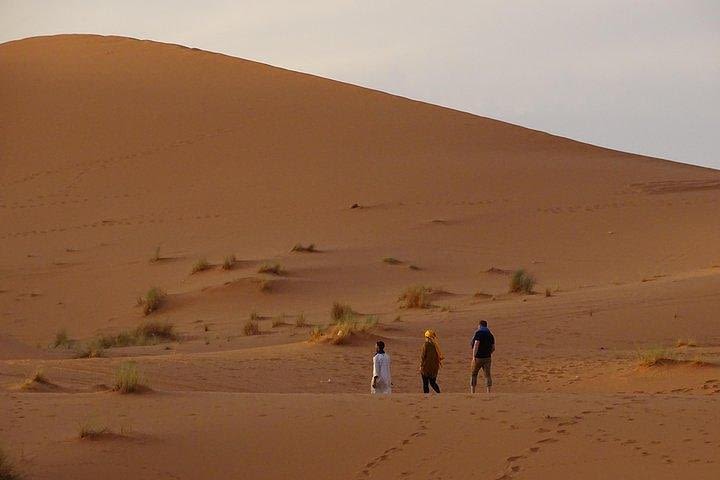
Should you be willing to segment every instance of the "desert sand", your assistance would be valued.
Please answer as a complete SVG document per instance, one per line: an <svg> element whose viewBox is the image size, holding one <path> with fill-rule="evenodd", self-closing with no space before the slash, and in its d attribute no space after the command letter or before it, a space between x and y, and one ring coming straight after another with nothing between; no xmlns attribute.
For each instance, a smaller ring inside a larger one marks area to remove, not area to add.
<svg viewBox="0 0 720 480"><path fill-rule="evenodd" d="M510 124L280 68L180 46L118 37L61 34L0 44L0 446L18 474L31 479L220 478L267 479L494 479L719 478L720 469L720 171L610 150ZM496 338L493 394L469 395L470 340L479 319L487 319ZM106 348L98 358L78 358L77 349L100 336L130 331L149 319L172 324L177 336L173 341ZM379 325L340 344L310 338L313 329L329 325L332 302L348 303L361 319L371 314ZM445 356L438 379L442 395L420 394L419 355L426 327L437 331ZM393 395L369 396L372 354L377 339L384 339L393 362ZM133 360L150 388L132 395L112 391L119 364ZM536 277L535 294L507 293L511 273L522 267ZM428 286L429 308L405 308L396 300L407 287ZM146 316L136 300L154 286L168 293L157 310ZM260 335L244 335L244 325L253 312L259 319ZM662 352L656 365L643 365L637 358L651 351ZM88 424L106 431L92 439L78 437ZM281 274L257 273L263 264L280 264ZM291 252L297 243L316 245L317 252ZM67 345L53 346L59 331L67 331ZM46 381L24 384L38 369ZM220 267L229 254L237 257L228 270ZM201 258L210 268L190 273ZM309 326L295 325L301 314Z"/></svg>

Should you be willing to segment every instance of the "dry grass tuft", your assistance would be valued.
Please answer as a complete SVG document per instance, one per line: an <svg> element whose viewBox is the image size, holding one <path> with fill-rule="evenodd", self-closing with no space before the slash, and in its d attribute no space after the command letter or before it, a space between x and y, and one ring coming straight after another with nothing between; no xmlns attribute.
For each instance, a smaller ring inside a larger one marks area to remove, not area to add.
<svg viewBox="0 0 720 480"><path fill-rule="evenodd" d="M141 377L135 362L128 361L120 364L116 374L114 389L120 393L125 394L138 392L145 387L145 381Z"/></svg>
<svg viewBox="0 0 720 480"><path fill-rule="evenodd" d="M674 353L664 348L658 347L655 347L643 350L638 350L637 355L637 361L640 366L649 367L671 364L676 362L676 357Z"/></svg>
<svg viewBox="0 0 720 480"><path fill-rule="evenodd" d="M157 287L152 287L146 292L145 296L138 299L138 304L142 306L144 315L148 315L153 312L159 309L162 305L167 295L163 290Z"/></svg>
<svg viewBox="0 0 720 480"><path fill-rule="evenodd" d="M102 344L99 340L93 340L83 344L76 350L75 355L76 358L99 358L104 356L104 348Z"/></svg>
<svg viewBox="0 0 720 480"><path fill-rule="evenodd" d="M408 288L399 296L398 300L401 304L401 308L427 308L432 307L428 297L431 292L430 288L423 286L413 286Z"/></svg>
<svg viewBox="0 0 720 480"><path fill-rule="evenodd" d="M697 342L694 340L689 338L687 339L678 339L676 343L676 347L680 348L681 347L697 347Z"/></svg>
<svg viewBox="0 0 720 480"><path fill-rule="evenodd" d="M35 385L52 385L50 381L44 375L43 370L39 368L34 371L34 373L26 379L23 383L20 388L25 390L26 389L31 389Z"/></svg>
<svg viewBox="0 0 720 480"><path fill-rule="evenodd" d="M384 263L392 265L398 265L403 263L403 262L395 258L391 257L384 257L382 260Z"/></svg>
<svg viewBox="0 0 720 480"><path fill-rule="evenodd" d="M226 256L223 261L222 268L224 270L232 270L237 262L236 256L233 254Z"/></svg>
<svg viewBox="0 0 720 480"><path fill-rule="evenodd" d="M550 288L546 288L545 291L545 297L552 297L552 292Z"/></svg>
<svg viewBox="0 0 720 480"><path fill-rule="evenodd" d="M281 267L280 264L276 263L272 264L266 263L259 268L258 273L262 273L276 275L282 275L284 272Z"/></svg>
<svg viewBox="0 0 720 480"><path fill-rule="evenodd" d="M337 345L345 344L354 336L363 333L369 333L377 327L378 319L376 316L369 316L361 318L355 315L348 315L325 329L318 327L314 327L310 334L310 339L316 341L327 341L332 344Z"/></svg>
<svg viewBox="0 0 720 480"><path fill-rule="evenodd" d="M331 311L331 318L333 322L337 322L346 317L352 316L356 313L349 305L340 303L336 301L333 304Z"/></svg>
<svg viewBox="0 0 720 480"><path fill-rule="evenodd" d="M52 344L53 348L70 348L74 343L73 339L70 339L66 329L62 329L56 332L55 338Z"/></svg>
<svg viewBox="0 0 720 480"><path fill-rule="evenodd" d="M163 342L175 341L179 339L178 335L175 333L173 325L167 322L161 321L146 321L138 325L134 330L127 332L121 332L117 334L100 336L95 341L103 348L154 345Z"/></svg>
<svg viewBox="0 0 720 480"><path fill-rule="evenodd" d="M207 270L211 268L211 266L209 262L204 258L197 260L192 269L191 274L193 274Z"/></svg>
<svg viewBox="0 0 720 480"><path fill-rule="evenodd" d="M259 325L260 316L256 312L252 312L249 319L244 323L243 327L243 331L246 336L260 335L261 331Z"/></svg>
<svg viewBox="0 0 720 480"><path fill-rule="evenodd" d="M14 467L8 458L2 450L0 450L0 480L20 480L21 477L14 471Z"/></svg>
<svg viewBox="0 0 720 480"><path fill-rule="evenodd" d="M533 288L536 284L536 280L533 276L529 274L523 269L519 269L513 273L510 282L509 291L512 293L518 293L533 294Z"/></svg>
<svg viewBox="0 0 720 480"><path fill-rule="evenodd" d="M303 245L299 243L295 245L294 245L290 252L312 253L319 252L316 248L315 244L310 244L306 246Z"/></svg>
<svg viewBox="0 0 720 480"><path fill-rule="evenodd" d="M295 325L295 326L301 328L308 327L309 325L305 317L304 313L302 313L296 318Z"/></svg>
<svg viewBox="0 0 720 480"><path fill-rule="evenodd" d="M289 325L290 324L285 321L286 317L283 313L280 317L273 319L272 324L272 328L276 328Z"/></svg>
<svg viewBox="0 0 720 480"><path fill-rule="evenodd" d="M96 440L101 438L104 436L111 435L112 433L108 427L89 422L86 422L80 425L79 434L78 434L80 439L92 440Z"/></svg>
<svg viewBox="0 0 720 480"><path fill-rule="evenodd" d="M417 271L421 270L421 267L420 267L416 265L412 264L408 266L409 269Z"/></svg>

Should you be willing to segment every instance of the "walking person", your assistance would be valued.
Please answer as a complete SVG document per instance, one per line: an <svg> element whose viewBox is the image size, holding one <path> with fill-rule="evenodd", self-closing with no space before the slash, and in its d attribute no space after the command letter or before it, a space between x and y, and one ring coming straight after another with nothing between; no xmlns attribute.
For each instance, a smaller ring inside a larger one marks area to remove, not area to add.
<svg viewBox="0 0 720 480"><path fill-rule="evenodd" d="M471 344L473 353L472 360L471 393L475 393L479 371L483 370L485 382L486 392L490 393L492 385L491 368L492 361L491 360L492 354L495 350L495 339L488 327L487 321L481 319L478 330L474 334Z"/></svg>
<svg viewBox="0 0 720 480"><path fill-rule="evenodd" d="M390 394L392 385L391 379L390 358L385 352L385 345L383 341L377 341L376 346L376 353L373 358L373 376L371 386L371 394Z"/></svg>
<svg viewBox="0 0 720 480"><path fill-rule="evenodd" d="M432 330L427 330L424 335L425 341L422 349L420 371L423 384L423 391L425 394L429 393L429 387L432 387L435 392L440 393L440 389L436 381L442 360L442 354L439 345L436 333Z"/></svg>

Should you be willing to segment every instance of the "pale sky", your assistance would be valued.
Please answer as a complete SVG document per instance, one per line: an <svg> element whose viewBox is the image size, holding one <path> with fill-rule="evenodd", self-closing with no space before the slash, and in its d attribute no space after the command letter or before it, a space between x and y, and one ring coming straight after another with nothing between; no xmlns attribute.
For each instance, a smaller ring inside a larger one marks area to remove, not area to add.
<svg viewBox="0 0 720 480"><path fill-rule="evenodd" d="M514 123L603 146L720 169L720 0L540 0L376 1L284 0L241 1L219 0L187 1L147 0L0 0L0 42L32 36L62 33L114 34L181 44L323 76Z"/></svg>

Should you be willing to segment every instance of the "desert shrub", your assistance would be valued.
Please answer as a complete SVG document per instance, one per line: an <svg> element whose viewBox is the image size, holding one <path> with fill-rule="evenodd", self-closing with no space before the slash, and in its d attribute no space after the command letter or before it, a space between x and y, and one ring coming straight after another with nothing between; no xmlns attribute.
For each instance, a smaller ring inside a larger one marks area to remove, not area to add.
<svg viewBox="0 0 720 480"><path fill-rule="evenodd" d="M676 347L680 348L681 347L695 347L697 346L697 342L695 340L691 339L687 338L689 339L678 339L676 343Z"/></svg>
<svg viewBox="0 0 720 480"><path fill-rule="evenodd" d="M309 326L305 317L304 313L302 313L296 318L295 325L297 327L303 328Z"/></svg>
<svg viewBox="0 0 720 480"><path fill-rule="evenodd" d="M91 340L93 341L86 342L80 345L80 347L76 350L75 355L76 358L98 358L104 356L104 348L100 340Z"/></svg>
<svg viewBox="0 0 720 480"><path fill-rule="evenodd" d="M42 369L38 368L27 378L25 380L21 386L22 389L27 389L32 388L34 384L50 385L50 381L45 376Z"/></svg>
<svg viewBox="0 0 720 480"><path fill-rule="evenodd" d="M402 261L392 257L384 257L382 260L384 263L392 265L397 265L402 263Z"/></svg>
<svg viewBox="0 0 720 480"><path fill-rule="evenodd" d="M224 270L229 270L233 269L237 261L236 256L233 254L226 256L223 261L222 268Z"/></svg>
<svg viewBox="0 0 720 480"><path fill-rule="evenodd" d="M78 436L82 439L92 440L97 439L103 436L111 433L109 427L100 425L90 422L85 422L80 425Z"/></svg>
<svg viewBox="0 0 720 480"><path fill-rule="evenodd" d="M409 269L414 270L421 270L421 268L419 266L412 264L408 266Z"/></svg>
<svg viewBox="0 0 720 480"><path fill-rule="evenodd" d="M398 300L401 304L401 308L429 308L431 304L428 297L431 292L430 288L423 286L413 286L408 288L399 296Z"/></svg>
<svg viewBox="0 0 720 480"><path fill-rule="evenodd" d="M520 293L533 294L533 287L535 286L536 280L533 276L529 274L523 269L520 269L514 272L510 280L510 284L509 288L510 292L515 293Z"/></svg>
<svg viewBox="0 0 720 480"><path fill-rule="evenodd" d="M552 296L552 292L550 288L546 288L545 291L545 297L550 297Z"/></svg>
<svg viewBox="0 0 720 480"><path fill-rule="evenodd" d="M67 332L64 328L55 333L55 338L53 342L53 347L58 348L62 347L65 348L69 348L74 343L69 337Z"/></svg>
<svg viewBox="0 0 720 480"><path fill-rule="evenodd" d="M146 316L159 309L164 301L167 295L163 290L157 287L152 287L146 292L145 296L138 299L138 304L143 307L143 312Z"/></svg>
<svg viewBox="0 0 720 480"><path fill-rule="evenodd" d="M367 333L375 329L378 323L378 318L375 316L360 317L356 315L347 315L325 330L318 327L312 329L310 336L312 340L326 340L335 345L345 344L353 335L361 333Z"/></svg>
<svg viewBox="0 0 720 480"><path fill-rule="evenodd" d="M275 328L288 325L288 323L284 320L286 319L286 315L281 313L280 317L273 319L272 324L272 328Z"/></svg>
<svg viewBox="0 0 720 480"><path fill-rule="evenodd" d="M208 261L204 258L197 260L192 269L191 274L193 274L207 270L211 268L211 266Z"/></svg>
<svg viewBox="0 0 720 480"><path fill-rule="evenodd" d="M2 450L0 450L0 480L20 480L21 477L14 471L14 467L8 458Z"/></svg>
<svg viewBox="0 0 720 480"><path fill-rule="evenodd" d="M311 253L319 251L315 248L315 244L310 244L306 246L303 245L299 243L295 245L292 247L291 252L298 252Z"/></svg>
<svg viewBox="0 0 720 480"><path fill-rule="evenodd" d="M675 356L673 352L661 347L654 347L643 350L638 350L637 357L638 364L642 366L649 367L675 362Z"/></svg>
<svg viewBox="0 0 720 480"><path fill-rule="evenodd" d="M333 304L331 311L331 318L333 322L337 322L346 317L351 316L355 314L354 310L349 305L340 303L336 301Z"/></svg>
<svg viewBox="0 0 720 480"><path fill-rule="evenodd" d="M324 333L324 329L320 326L316 324L311 330L309 335L311 340L318 340L322 337Z"/></svg>
<svg viewBox="0 0 720 480"><path fill-rule="evenodd" d="M160 341L174 341L178 338L174 330L174 326L168 322L152 321L147 321L142 323L134 330L133 335L138 345L139 344L156 343Z"/></svg>
<svg viewBox="0 0 720 480"><path fill-rule="evenodd" d="M262 273L276 275L282 275L283 271L280 264L276 263L272 264L266 263L259 268L258 273Z"/></svg>
<svg viewBox="0 0 720 480"><path fill-rule="evenodd" d="M256 312L252 312L248 320L244 323L243 327L243 331L246 336L250 336L262 334L260 330L259 325L260 316Z"/></svg>
<svg viewBox="0 0 720 480"><path fill-rule="evenodd" d="M135 362L128 361L120 364L116 373L115 390L124 394L137 392L144 386L145 382L141 377Z"/></svg>

